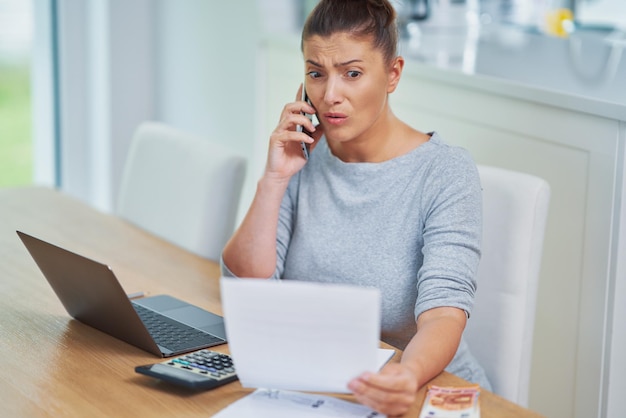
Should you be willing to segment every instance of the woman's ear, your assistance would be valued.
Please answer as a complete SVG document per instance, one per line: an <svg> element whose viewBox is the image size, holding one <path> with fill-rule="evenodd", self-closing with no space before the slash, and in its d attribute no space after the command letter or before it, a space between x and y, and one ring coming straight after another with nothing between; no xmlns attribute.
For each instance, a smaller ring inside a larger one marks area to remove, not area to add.
<svg viewBox="0 0 626 418"><path fill-rule="evenodd" d="M397 56L392 62L389 70L388 79L388 85L387 92L390 93L394 92L400 80L405 60L401 56Z"/></svg>

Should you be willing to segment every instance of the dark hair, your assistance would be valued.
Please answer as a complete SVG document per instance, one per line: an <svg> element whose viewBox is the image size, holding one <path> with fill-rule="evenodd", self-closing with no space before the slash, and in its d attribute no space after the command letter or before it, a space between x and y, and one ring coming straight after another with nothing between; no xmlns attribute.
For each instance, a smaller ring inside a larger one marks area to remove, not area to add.
<svg viewBox="0 0 626 418"><path fill-rule="evenodd" d="M315 35L326 37L339 32L346 32L358 37L372 36L374 46L382 51L386 63L390 63L396 56L397 52L398 33L395 10L388 0L321 0L308 16L303 28L301 42L301 50L303 47L304 41Z"/></svg>

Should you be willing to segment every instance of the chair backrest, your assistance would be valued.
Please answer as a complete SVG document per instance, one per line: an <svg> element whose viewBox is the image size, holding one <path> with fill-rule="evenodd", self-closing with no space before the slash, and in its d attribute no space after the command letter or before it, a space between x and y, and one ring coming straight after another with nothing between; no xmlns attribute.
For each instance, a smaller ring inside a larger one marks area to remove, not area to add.
<svg viewBox="0 0 626 418"><path fill-rule="evenodd" d="M487 166L478 166L483 192L483 228L482 255L477 277L478 286L473 310L464 334L473 354L484 368L495 393L523 406L527 406L530 374L537 290L544 236L550 197L550 187L545 180L529 174Z"/></svg>
<svg viewBox="0 0 626 418"><path fill-rule="evenodd" d="M135 132L125 166L116 208L117 215L158 236L205 258L219 260L222 249L234 230L239 202L246 169L246 160L224 147L197 136L182 132L166 125L154 122L144 122Z"/></svg>

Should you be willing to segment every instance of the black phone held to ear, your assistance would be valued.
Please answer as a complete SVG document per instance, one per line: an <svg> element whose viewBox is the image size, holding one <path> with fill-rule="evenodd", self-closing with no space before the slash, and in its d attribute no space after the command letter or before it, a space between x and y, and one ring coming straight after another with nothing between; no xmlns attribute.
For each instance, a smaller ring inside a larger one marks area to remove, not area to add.
<svg viewBox="0 0 626 418"><path fill-rule="evenodd" d="M301 142L301 147L304 158L308 160L309 158L309 146L306 142ZM302 90L302 100L310 104L311 103L306 92L305 86L303 83ZM303 126L299 125L298 124L297 129L298 132L303 132L310 136L312 134L306 130ZM312 115L302 112L300 113L304 115L312 121Z"/></svg>

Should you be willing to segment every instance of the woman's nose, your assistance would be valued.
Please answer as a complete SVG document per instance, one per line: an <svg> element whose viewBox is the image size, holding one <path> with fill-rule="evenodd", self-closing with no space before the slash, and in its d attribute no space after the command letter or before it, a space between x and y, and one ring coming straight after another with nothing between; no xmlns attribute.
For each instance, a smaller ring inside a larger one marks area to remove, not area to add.
<svg viewBox="0 0 626 418"><path fill-rule="evenodd" d="M330 79L327 84L325 89L324 96L324 102L329 105L340 103L342 100L341 86L338 80Z"/></svg>

